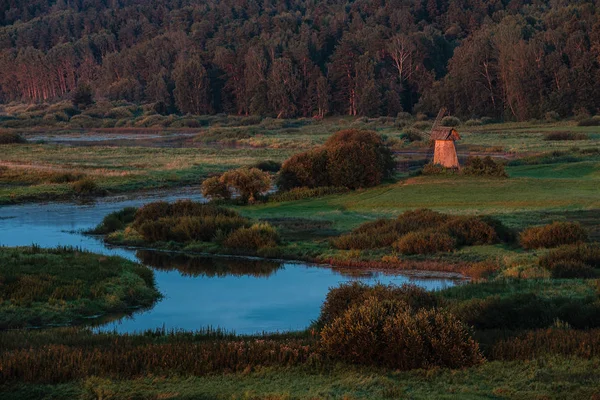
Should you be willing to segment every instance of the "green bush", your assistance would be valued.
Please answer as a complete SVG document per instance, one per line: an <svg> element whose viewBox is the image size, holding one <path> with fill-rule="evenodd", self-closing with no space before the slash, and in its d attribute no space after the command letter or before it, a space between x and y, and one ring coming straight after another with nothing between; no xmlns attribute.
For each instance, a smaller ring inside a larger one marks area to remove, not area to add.
<svg viewBox="0 0 600 400"><path fill-rule="evenodd" d="M584 133L570 132L566 131L564 132L555 132L549 133L544 135L544 140L549 141L567 141L584 140L588 140L589 136Z"/></svg>
<svg viewBox="0 0 600 400"><path fill-rule="evenodd" d="M447 232L456 239L459 246L467 246L489 244L495 243L498 239L495 229L491 226L479 218L475 217L455 217L457 218L452 218L444 225L442 229Z"/></svg>
<svg viewBox="0 0 600 400"><path fill-rule="evenodd" d="M405 140L409 142L422 141L423 139L421 131L413 128L409 128L404 130L402 134L401 133L400 138Z"/></svg>
<svg viewBox="0 0 600 400"><path fill-rule="evenodd" d="M552 250L539 258L539 265L552 271L556 269L567 269L569 268L564 266L570 263L582 264L594 269L600 269L600 246L588 244L577 244L573 245L565 245Z"/></svg>
<svg viewBox="0 0 600 400"><path fill-rule="evenodd" d="M91 195L99 193L100 191L99 185L91 178L83 178L72 183L71 187L74 192L79 195Z"/></svg>
<svg viewBox="0 0 600 400"><path fill-rule="evenodd" d="M278 186L283 190L287 190L297 187L342 186L352 189L374 186L380 183L384 179L391 176L395 168L395 164L392 152L376 132L362 130L350 129L340 131L331 136L321 148L293 156L283 164L278 181Z"/></svg>
<svg viewBox="0 0 600 400"><path fill-rule="evenodd" d="M344 283L337 287L330 289L322 306L318 322L322 325L330 323L336 318L340 317L351 307L362 303L368 298L375 298L381 301L389 301L404 302L409 306L416 310L423 308L429 309L439 306L439 297L433 293L415 285L411 284L406 284L398 286L392 284L388 285L378 284L369 286L361 282L355 282Z"/></svg>
<svg viewBox="0 0 600 400"><path fill-rule="evenodd" d="M0 132L0 145L13 144L20 144L28 142L20 135L16 133L10 132Z"/></svg>
<svg viewBox="0 0 600 400"><path fill-rule="evenodd" d="M467 160L464 167L460 172L466 175L483 176L487 176L508 177L508 174L506 173L504 165L500 162L495 162L489 155L483 158L470 156Z"/></svg>
<svg viewBox="0 0 600 400"><path fill-rule="evenodd" d="M327 162L328 155L326 150L322 148L321 149L313 150L295 155L283 163L278 177L277 184L280 190L285 191L300 187L314 188L319 187L331 186L329 176L327 172Z"/></svg>
<svg viewBox="0 0 600 400"><path fill-rule="evenodd" d="M441 123L442 126L455 127L460 125L461 124L461 120L459 118L452 116L447 116L442 118Z"/></svg>
<svg viewBox="0 0 600 400"><path fill-rule="evenodd" d="M591 118L585 118L580 120L577 125L580 126L600 126L600 116L595 116Z"/></svg>
<svg viewBox="0 0 600 400"><path fill-rule="evenodd" d="M269 248L276 247L280 240L277 230L268 223L258 223L260 224L255 224L248 228L240 228L230 233L226 238L223 243L224 246L232 249L245 250L256 250L264 248Z"/></svg>
<svg viewBox="0 0 600 400"><path fill-rule="evenodd" d="M238 168L238 169L227 171L219 178L222 183L238 193L242 201L252 203L261 195L267 192L272 186L270 175L256 168Z"/></svg>
<svg viewBox="0 0 600 400"><path fill-rule="evenodd" d="M550 270L552 277L557 279L564 278L568 279L571 278L593 278L598 276L597 271L589 265L577 260L565 260L560 262L556 262L549 265L548 269Z"/></svg>
<svg viewBox="0 0 600 400"><path fill-rule="evenodd" d="M213 241L217 235L226 235L237 229L249 226L249 220L230 210L208 204L197 203L187 200L182 200L174 203L158 202L147 204L137 210L134 220L131 226L142 235L145 241L152 242L173 240L178 242L201 241Z"/></svg>
<svg viewBox="0 0 600 400"><path fill-rule="evenodd" d="M214 176L207 179L203 181L202 186L202 194L205 198L218 200L225 199L231 199L232 194L228 187L226 183L222 182L219 176Z"/></svg>
<svg viewBox="0 0 600 400"><path fill-rule="evenodd" d="M465 126L470 126L468 127L475 126L479 126L483 125L483 122L479 119L470 119L465 122Z"/></svg>
<svg viewBox="0 0 600 400"><path fill-rule="evenodd" d="M552 224L536 227L531 227L520 233L519 240L524 249L547 248L557 247L562 245L573 244L587 241L588 237L588 233L579 223L569 222L553 222Z"/></svg>
<svg viewBox="0 0 600 400"><path fill-rule="evenodd" d="M500 221L487 217L470 217L445 215L428 209L419 209L405 212L395 219L381 219L365 223L356 228L352 232L340 236L331 240L331 245L336 248L345 250L356 249L371 249L388 247L394 245L399 247L401 238L409 233L429 231L427 235L434 231L453 238L455 245L466 246L494 243L500 239L506 242L512 242L514 238L514 232L503 225ZM423 238L420 234L406 239L412 243L417 243L417 237Z"/></svg>
<svg viewBox="0 0 600 400"><path fill-rule="evenodd" d="M338 317L324 327L321 333L320 345L325 355L333 359L358 364L374 365L403 370L438 367L459 368L475 365L484 362L478 345L471 337L467 328L451 314L438 310L414 310L402 302L384 301L374 298L369 298L361 304L352 306L342 316Z"/></svg>
<svg viewBox="0 0 600 400"><path fill-rule="evenodd" d="M279 171L281 168L281 163L271 160L266 160L264 161L260 161L252 165L252 168L256 168L262 171L267 172L271 172L275 173Z"/></svg>
<svg viewBox="0 0 600 400"><path fill-rule="evenodd" d="M71 183L82 179L85 178L85 175L81 173L61 173L54 175L50 178L50 182L53 183Z"/></svg>
<svg viewBox="0 0 600 400"><path fill-rule="evenodd" d="M417 232L411 232L403 236L395 242L392 245L394 249L403 254L430 254L440 252L449 252L456 248L457 244L456 239L444 232L426 231L419 231Z"/></svg>
<svg viewBox="0 0 600 400"><path fill-rule="evenodd" d="M113 212L105 216L100 224L88 233L104 235L124 229L126 226L134 221L137 210L137 208L133 207L127 207L121 210Z"/></svg>

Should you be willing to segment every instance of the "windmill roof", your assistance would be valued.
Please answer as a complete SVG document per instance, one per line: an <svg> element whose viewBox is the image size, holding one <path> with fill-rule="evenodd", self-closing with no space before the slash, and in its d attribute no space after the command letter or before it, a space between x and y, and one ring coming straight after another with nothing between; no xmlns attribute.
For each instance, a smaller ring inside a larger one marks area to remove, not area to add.
<svg viewBox="0 0 600 400"><path fill-rule="evenodd" d="M433 140L453 140L453 141L461 139L461 138L457 131L451 127L440 126L433 128L430 137Z"/></svg>

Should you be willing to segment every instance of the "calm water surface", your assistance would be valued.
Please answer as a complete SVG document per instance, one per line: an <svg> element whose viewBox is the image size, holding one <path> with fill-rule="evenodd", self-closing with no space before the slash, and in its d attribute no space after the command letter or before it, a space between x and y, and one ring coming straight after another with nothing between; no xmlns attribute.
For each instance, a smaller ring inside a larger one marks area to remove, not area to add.
<svg viewBox="0 0 600 400"><path fill-rule="evenodd" d="M217 327L241 333L271 332L304 329L318 316L320 307L329 288L350 280L358 280L371 284L378 282L399 284L411 282L431 290L452 286L454 281L447 279L413 279L406 276L370 273L359 276L347 276L328 268L321 268L301 263L266 261L221 257L191 257L148 251L139 251L105 246L99 239L82 235L76 232L96 226L106 214L130 206L137 206L157 200L173 201L184 198L202 200L200 195L184 193L178 195L168 194L150 194L135 198L119 198L88 205L65 203L33 204L14 206L0 206L0 246L19 246L37 244L43 247L62 245L76 246L86 250L109 255L117 255L143 263L154 269L157 286L164 297L152 309L138 312L132 316L102 325L99 329L132 332L158 328L194 330L208 326Z"/></svg>

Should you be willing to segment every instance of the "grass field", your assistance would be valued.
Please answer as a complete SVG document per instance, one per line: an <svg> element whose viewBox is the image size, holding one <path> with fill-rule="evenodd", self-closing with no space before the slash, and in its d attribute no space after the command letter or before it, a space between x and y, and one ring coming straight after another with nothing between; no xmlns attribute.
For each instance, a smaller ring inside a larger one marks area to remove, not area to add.
<svg viewBox="0 0 600 400"><path fill-rule="evenodd" d="M402 256L390 249L337 250L329 239L378 218L392 218L408 210L427 208L447 214L493 216L515 231L555 221L578 221L590 232L590 241L600 240L600 128L578 126L573 122L498 124L458 127L463 138L458 147L459 153L493 154L505 158L508 178L466 176L455 174L427 176L404 170L392 180L378 187L294 201L270 202L246 206L229 205L244 216L276 225L283 241L270 256L323 261L347 267L388 268L396 262L408 262L403 268L437 269L470 274L464 263L489 262L494 267L489 279L439 292L441 304L475 329L474 336L488 361L466 369L435 368L405 372L343 364L319 357L318 342L310 331L268 338L194 336L188 333L131 335L94 334L82 331L0 332L0 377L2 398L272 399L488 399L599 398L598 293L598 279L549 279L551 272L540 264L540 258L549 253L547 249L526 250L513 241L463 247L448 253ZM59 182L67 171L91 178L106 192L125 192L149 188L197 185L206 175L268 159L281 162L293 154L322 143L335 130L352 127L376 130L389 137L401 163L424 158L428 150L422 142L409 143L400 138L404 129L414 124L385 119L358 119L334 118L322 122L262 120L251 126L204 126L197 129L197 136L180 141L177 147L160 147L154 142L101 145L90 143L67 146L45 143L3 146L0 158L0 203L73 197L72 182ZM155 243L156 247L202 252L228 252L217 241L202 243L171 243ZM546 140L546 134L559 132L586 133L586 140ZM131 230L124 229L110 236L116 244L126 243ZM73 134L73 127L55 127L52 136ZM61 365L55 371L46 365Z"/></svg>
<svg viewBox="0 0 600 400"><path fill-rule="evenodd" d="M586 360L573 358L551 357L528 362L489 362L480 367L463 370L420 370L408 372L391 372L345 366L341 365L330 370L313 372L304 368L262 369L245 373L198 377L175 376L171 377L156 376L130 380L105 379L92 377L79 382L54 385L25 385L5 388L4 399L46 398L50 399L71 398L94 399L104 398L125 399L129 398L150 399L242 399L247 400L370 399L378 400L399 399L546 399L593 399L600 394L597 383L600 378L599 359Z"/></svg>
<svg viewBox="0 0 600 400"><path fill-rule="evenodd" d="M38 126L7 129L31 139L29 144L3 145L0 157L0 204L40 200L69 199L77 196L72 187L72 180L84 177L92 178L99 187L96 195L158 188L197 185L207 176L232 168L267 160L283 161L293 154L322 144L336 130L353 128L375 130L389 139L393 149L399 152L398 159L401 166L426 158L429 152L425 141L409 142L402 138L408 128L426 135L428 128L427 123L385 118L369 119L351 119L343 117L333 117L323 121L301 120L259 120L248 126L242 125L243 119L209 119L208 125L195 128L153 127L134 126L118 128L84 127L68 124L44 128ZM558 122L550 124L549 123L513 123L458 127L463 140L456 144L460 155L475 152L479 154L493 153L512 158L556 151L577 153L582 161L598 153L599 127L578 127L575 122ZM541 171L549 176L580 179L586 170L592 176L595 163L585 165L562 167ZM550 132L568 132L585 133L589 140L546 141L545 134ZM516 177L544 177L532 166L510 172ZM52 142L60 137L66 142Z"/></svg>

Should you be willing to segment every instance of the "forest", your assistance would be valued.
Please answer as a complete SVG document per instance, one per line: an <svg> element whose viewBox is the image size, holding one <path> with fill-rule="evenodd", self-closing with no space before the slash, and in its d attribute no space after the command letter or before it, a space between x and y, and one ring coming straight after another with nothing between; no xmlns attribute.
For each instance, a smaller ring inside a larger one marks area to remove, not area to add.
<svg viewBox="0 0 600 400"><path fill-rule="evenodd" d="M599 86L600 78L600 22L595 1L537 0L359 0L355 1L317 0L57 0L3 0L0 6L0 102L39 103L70 99L74 91L83 85L92 89L95 97L154 105L161 114L218 114L257 115L284 118L309 117L321 118L327 115L394 116L404 112L434 115L442 105L457 117L520 121L594 114L600 106Z"/></svg>

